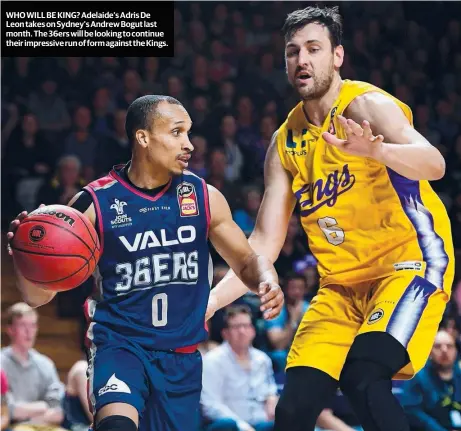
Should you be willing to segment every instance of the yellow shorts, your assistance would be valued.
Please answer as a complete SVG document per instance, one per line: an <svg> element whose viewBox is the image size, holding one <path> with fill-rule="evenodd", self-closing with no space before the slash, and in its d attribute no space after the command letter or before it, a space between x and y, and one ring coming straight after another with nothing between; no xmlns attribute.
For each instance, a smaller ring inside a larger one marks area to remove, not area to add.
<svg viewBox="0 0 461 431"><path fill-rule="evenodd" d="M350 348L356 336L368 332L381 331L389 333L407 349L411 361L394 378L403 380L412 378L425 364L430 353L437 330L450 297L450 293L437 288L426 280L418 276L412 271L400 271L388 277L378 280L361 283L350 287L331 285L321 288L308 309L298 329L288 356L287 367L306 366L318 368L338 380Z"/></svg>

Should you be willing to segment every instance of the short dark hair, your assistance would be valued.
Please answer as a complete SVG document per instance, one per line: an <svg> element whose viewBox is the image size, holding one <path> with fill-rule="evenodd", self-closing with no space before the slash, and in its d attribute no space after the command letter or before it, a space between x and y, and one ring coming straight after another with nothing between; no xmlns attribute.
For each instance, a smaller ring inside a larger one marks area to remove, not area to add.
<svg viewBox="0 0 461 431"><path fill-rule="evenodd" d="M333 49L334 47L341 45L342 39L342 18L339 12L339 6L321 8L317 6L311 6L304 9L300 9L292 12L288 15L282 29L286 41L288 41L298 30L311 23L317 23L323 25L328 28Z"/></svg>
<svg viewBox="0 0 461 431"><path fill-rule="evenodd" d="M126 114L125 127L126 133L129 140L134 140L136 131L142 129L148 129L151 119L159 117L157 109L159 103L164 102L171 104L182 105L178 100L172 97L163 95L145 95L134 100L129 107Z"/></svg>
<svg viewBox="0 0 461 431"><path fill-rule="evenodd" d="M293 271L290 271L285 274L284 278L283 278L285 283L283 284L287 285L291 280L302 280L305 284L306 282L306 280L304 276L303 275Z"/></svg>
<svg viewBox="0 0 461 431"><path fill-rule="evenodd" d="M226 307L224 316L223 318L224 328L228 328L229 326L229 320L236 316L240 314L244 314L248 315L252 320L252 313L250 307L246 305L233 305Z"/></svg>

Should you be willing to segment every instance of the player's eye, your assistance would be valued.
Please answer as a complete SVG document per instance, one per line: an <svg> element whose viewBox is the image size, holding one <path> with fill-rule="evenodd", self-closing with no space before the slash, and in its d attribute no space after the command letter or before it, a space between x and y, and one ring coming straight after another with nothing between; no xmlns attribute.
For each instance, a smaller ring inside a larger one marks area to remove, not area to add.
<svg viewBox="0 0 461 431"><path fill-rule="evenodd" d="M176 136L179 136L180 132L180 131L179 129L175 129L171 132Z"/></svg>
<svg viewBox="0 0 461 431"><path fill-rule="evenodd" d="M315 48L311 48L310 51L310 52L315 53L321 50L319 49L321 48L313 47Z"/></svg>

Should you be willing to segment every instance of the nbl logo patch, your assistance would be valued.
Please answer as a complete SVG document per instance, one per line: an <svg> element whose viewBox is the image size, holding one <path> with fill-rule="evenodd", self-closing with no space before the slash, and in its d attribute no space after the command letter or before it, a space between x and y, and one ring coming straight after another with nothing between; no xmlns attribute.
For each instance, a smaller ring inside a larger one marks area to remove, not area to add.
<svg viewBox="0 0 461 431"><path fill-rule="evenodd" d="M199 211L197 199L197 195L195 190L195 186L190 183L184 182L177 186L177 193L178 201L180 212L180 217L188 217L195 216L199 215Z"/></svg>
<svg viewBox="0 0 461 431"><path fill-rule="evenodd" d="M29 234L29 239L33 242L37 242L41 241L44 237L46 233L46 231L44 227L40 225L35 225L30 229Z"/></svg>
<svg viewBox="0 0 461 431"><path fill-rule="evenodd" d="M375 323L380 320L384 315L384 311L381 309L377 309L379 310L374 311L370 316L367 323L370 325Z"/></svg>
<svg viewBox="0 0 461 431"><path fill-rule="evenodd" d="M334 117L338 108L339 107L334 107L331 112L330 117L330 123L328 132L333 135L336 134L336 130L334 124Z"/></svg>

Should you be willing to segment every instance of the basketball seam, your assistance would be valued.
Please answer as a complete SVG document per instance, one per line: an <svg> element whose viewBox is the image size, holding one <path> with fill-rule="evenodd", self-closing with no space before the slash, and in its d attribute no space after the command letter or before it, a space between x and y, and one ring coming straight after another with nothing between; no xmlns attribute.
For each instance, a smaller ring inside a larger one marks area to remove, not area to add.
<svg viewBox="0 0 461 431"><path fill-rule="evenodd" d="M91 238L95 246L98 250L99 252L100 248L95 240L86 223L86 222L79 213L75 210L76 211L76 215L81 219Z"/></svg>
<svg viewBox="0 0 461 431"><path fill-rule="evenodd" d="M84 264L71 274L63 278L55 280L49 281L43 281L37 280L30 278L26 278L30 281L40 284L51 284L63 281L73 276L83 269L87 265L87 275L89 268L89 260L82 256L78 255L47 254L29 251L21 249L15 247L11 247L15 250L29 254L41 255L43 256L66 257L77 257L82 259L85 261Z"/></svg>

